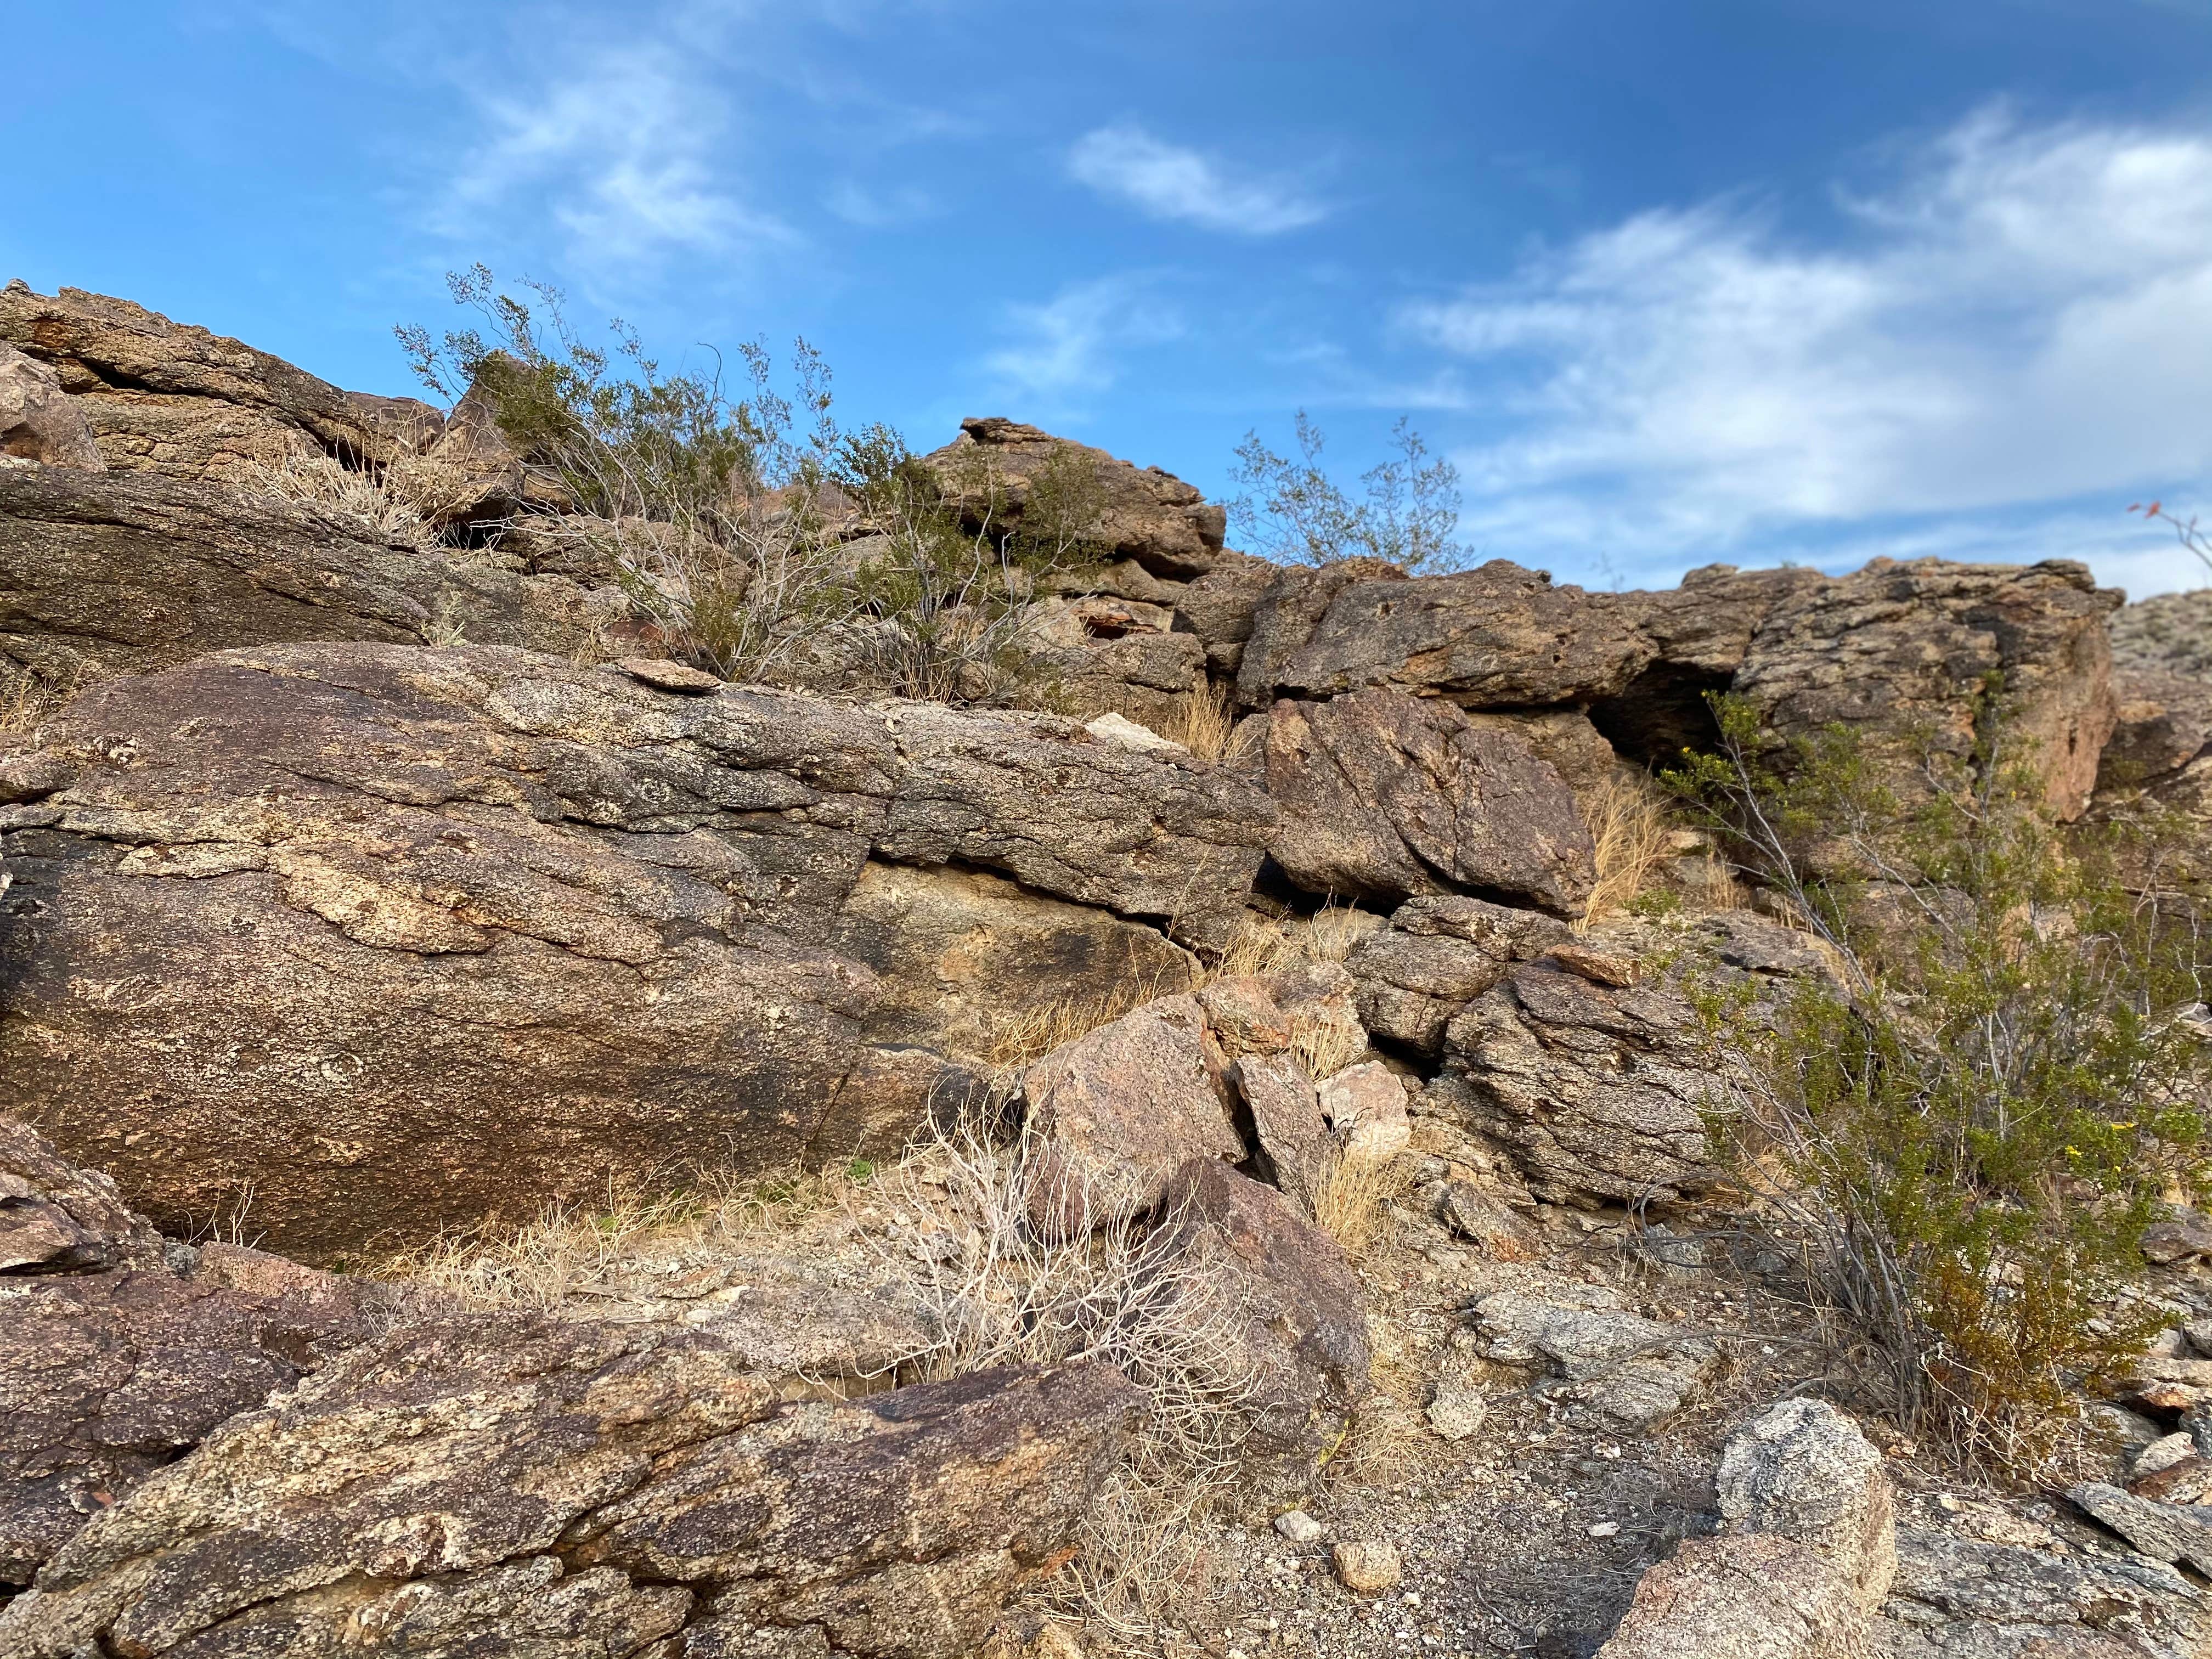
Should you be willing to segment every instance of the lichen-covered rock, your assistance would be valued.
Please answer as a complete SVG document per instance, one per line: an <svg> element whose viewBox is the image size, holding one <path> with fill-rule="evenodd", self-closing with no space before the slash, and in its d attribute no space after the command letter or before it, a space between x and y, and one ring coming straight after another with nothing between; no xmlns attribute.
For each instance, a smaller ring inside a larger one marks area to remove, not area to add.
<svg viewBox="0 0 2212 1659"><path fill-rule="evenodd" d="M2191 1505L2169 1504L2136 1496L2104 1483L2086 1483L2069 1489L2066 1497L2080 1510L2124 1538L2138 1551L2158 1561L2185 1564L2202 1575L2212 1576L2212 1518Z"/></svg>
<svg viewBox="0 0 2212 1659"><path fill-rule="evenodd" d="M1213 674L1232 679L1237 675L1259 605L1280 568L1269 562L1229 550L1217 555L1211 568L1171 597L1177 631L1188 631L1198 640L1204 652L1207 668Z"/></svg>
<svg viewBox="0 0 2212 1659"><path fill-rule="evenodd" d="M1431 1056L1441 1052L1447 1024L1467 1004L1498 984L1516 963L1530 959L1568 940L1568 927L1557 918L1463 896L1413 898L1393 911L1387 927L1370 933L1352 947L1344 964L1358 984L1358 1012L1369 1031Z"/></svg>
<svg viewBox="0 0 2212 1659"><path fill-rule="evenodd" d="M1674 1558L1644 1572L1617 1632L1597 1650L1596 1659L1872 1659L1867 1620L1845 1576L1814 1550L1778 1535L1748 1534L1686 1541Z"/></svg>
<svg viewBox="0 0 2212 1659"><path fill-rule="evenodd" d="M1677 1325L1650 1320L1620 1308L1617 1295L1601 1286L1562 1285L1547 1291L1499 1291L1476 1303L1477 1352L1494 1364L1534 1371L1540 1389L1565 1404L1571 1417L1598 1427L1644 1433L1657 1428L1680 1411L1718 1362L1718 1349L1711 1339Z"/></svg>
<svg viewBox="0 0 2212 1659"><path fill-rule="evenodd" d="M1024 1070L1022 1088L1029 1126L1039 1139L1034 1154L1044 1162L1030 1187L1031 1215L1039 1224L1060 1234L1078 1231L1155 1208L1188 1159L1242 1161L1247 1152L1231 1116L1221 1056L1212 1044L1198 1001L1185 994L1155 1000L1069 1042Z"/></svg>
<svg viewBox="0 0 2212 1659"><path fill-rule="evenodd" d="M311 640L418 643L443 635L568 654L590 635L605 605L563 577L521 575L452 550L425 550L378 539L360 520L259 493L124 471L104 474L46 467L0 469L0 665L11 660L59 684L111 672L144 672L225 648Z"/></svg>
<svg viewBox="0 0 2212 1659"><path fill-rule="evenodd" d="M102 471L106 466L81 410L71 403L53 370L12 347L0 343L0 465L10 460Z"/></svg>
<svg viewBox="0 0 2212 1659"><path fill-rule="evenodd" d="M2212 1602L2175 1569L2140 1554L2097 1555L2069 1547L2064 1553L1904 1526L1897 1536L1899 1562L1881 1626L1898 1659L2191 1659L2212 1640Z"/></svg>
<svg viewBox="0 0 2212 1659"><path fill-rule="evenodd" d="M1194 1159L1173 1178L1171 1188L1182 1241L1175 1282L1194 1304L1191 1322L1224 1333L1230 1374L1249 1378L1237 1407L1250 1426L1237 1451L1240 1489L1254 1501L1279 1504L1301 1494L1349 1427L1352 1413L1370 1390L1365 1310L1360 1281L1340 1244L1297 1212L1284 1194L1212 1159Z"/></svg>
<svg viewBox="0 0 2212 1659"><path fill-rule="evenodd" d="M255 1221L280 1248L308 1259L605 1191L609 1179L671 1179L696 1159L779 1168L830 1135L838 1152L913 1128L932 1089L932 1052L913 1047L927 994L909 998L875 1041L876 976L832 946L868 861L993 868L1035 891L1216 941L1235 926L1267 830L1265 797L1210 769L1095 740L1068 720L898 703L858 707L738 686L701 696L657 691L629 676L494 648L329 646L234 653L94 689L48 726L46 747L0 761L10 890L0 902L0 1055L20 1110L77 1159L109 1171L156 1221L217 1213L252 1182ZM130 994L82 996L95 981Z"/></svg>
<svg viewBox="0 0 2212 1659"><path fill-rule="evenodd" d="M989 1372L846 1402L776 1402L773 1383L748 1374L712 1339L511 1316L416 1323L356 1351L270 1406L240 1415L89 1524L46 1567L35 1589L0 1610L0 1650L36 1659L102 1650L240 1655L342 1650L397 1630L468 1642L470 1651L581 1655L629 1652L616 1638L693 1627L693 1651L743 1651L754 1632L814 1629L825 1653L944 1659L971 1650L1010 1590L1063 1548L1117 1456L1139 1411L1134 1390L1105 1367Z"/></svg>
<svg viewBox="0 0 2212 1659"><path fill-rule="evenodd" d="M1559 915L1577 915L1595 881L1594 847L1571 793L1554 769L1507 732L1477 726L1449 702L1367 690L1321 703L1278 702L1270 711L1267 740L1267 783L1280 815L1270 853L1291 880L1312 891L1392 902L1419 895L1462 892L1510 896Z"/></svg>
<svg viewBox="0 0 2212 1659"><path fill-rule="evenodd" d="M1136 561L1155 576L1190 577L1204 574L1222 550L1225 509L1205 502L1200 491L1156 467L1141 469L1097 450L1001 417L965 419L954 442L922 458L952 503L979 525L988 516L999 527L1019 527L1039 475L1055 464L1088 463L1099 499L1100 516L1095 533L1110 552Z"/></svg>
<svg viewBox="0 0 2212 1659"><path fill-rule="evenodd" d="M1735 1431L1723 1450L1717 1478L1721 1512L1736 1530L1784 1535L1819 1552L1842 1571L1862 1609L1870 1612L1881 1606L1896 1570L1894 1498L1881 1455L1850 1419L1825 1401L1800 1397L1777 1405Z"/></svg>
<svg viewBox="0 0 2212 1659"><path fill-rule="evenodd" d="M59 1157L44 1139L22 1124L0 1117L0 1274L82 1273L128 1265L158 1266L164 1261L161 1238L148 1223L128 1209L109 1177L78 1168Z"/></svg>

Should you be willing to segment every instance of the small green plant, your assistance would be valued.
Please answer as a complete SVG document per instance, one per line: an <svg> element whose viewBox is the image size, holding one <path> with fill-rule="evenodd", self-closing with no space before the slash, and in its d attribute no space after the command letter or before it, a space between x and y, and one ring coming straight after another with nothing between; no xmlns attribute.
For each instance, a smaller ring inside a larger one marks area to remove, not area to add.
<svg viewBox="0 0 2212 1659"><path fill-rule="evenodd" d="M2053 823L1994 681L1984 687L1970 753L1948 754L1924 743L1917 772L1900 780L1872 763L1860 738L1840 728L1778 747L1744 702L1715 698L1721 744L1666 775L1678 799L1825 948L1833 977L1807 976L1765 1018L1716 993L1700 998L1727 1098L1716 1102L1711 1124L1775 1236L1796 1250L1816 1299L1856 1335L1905 1426L1972 1468L2031 1479L2065 1446L2075 1387L2139 1354L2148 1328L2113 1310L2158 1205L2203 1185L2212 1052L2197 1027L2205 951L2190 908L2122 879L2126 848Z"/></svg>
<svg viewBox="0 0 2212 1659"><path fill-rule="evenodd" d="M1231 514L1254 550L1282 562L1320 565L1360 555L1385 559L1409 570L1454 568L1466 562L1467 550L1452 540L1461 501L1456 469L1447 458L1431 456L1421 438L1402 417L1392 430L1395 454L1360 476L1365 499L1355 502L1321 465L1325 437L1303 409L1295 416L1296 459L1275 453L1252 431L1237 448L1231 476L1243 491L1231 504Z"/></svg>

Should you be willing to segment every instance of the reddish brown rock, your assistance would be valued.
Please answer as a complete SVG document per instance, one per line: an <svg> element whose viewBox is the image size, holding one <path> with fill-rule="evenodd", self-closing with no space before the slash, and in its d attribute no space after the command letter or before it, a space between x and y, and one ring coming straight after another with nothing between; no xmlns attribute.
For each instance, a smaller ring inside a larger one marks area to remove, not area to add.
<svg viewBox="0 0 2212 1659"><path fill-rule="evenodd" d="M106 467L83 416L64 392L55 371L11 347L0 344L0 465L13 461L99 471Z"/></svg>

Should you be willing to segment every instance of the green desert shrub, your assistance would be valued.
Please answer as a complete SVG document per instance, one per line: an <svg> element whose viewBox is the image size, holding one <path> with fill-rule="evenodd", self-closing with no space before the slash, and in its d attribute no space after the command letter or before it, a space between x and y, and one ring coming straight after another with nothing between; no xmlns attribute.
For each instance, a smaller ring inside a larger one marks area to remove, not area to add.
<svg viewBox="0 0 2212 1659"><path fill-rule="evenodd" d="M1241 491L1230 505L1231 516L1250 550L1285 563L1325 564L1357 556L1382 558L1413 571L1455 568L1466 561L1466 550L1453 540L1461 501L1456 469L1448 459L1431 455L1420 437L1402 417L1392 430L1395 454L1360 476L1364 497L1356 501L1331 477L1321 462L1326 438L1302 409L1294 420L1295 459L1274 453L1252 431L1237 448L1231 476Z"/></svg>
<svg viewBox="0 0 2212 1659"><path fill-rule="evenodd" d="M1807 978L1763 1017L1717 992L1701 998L1726 1097L1715 1103L1712 1129L1745 1180L1753 1213L1795 1255L1818 1305L1839 1318L1905 1425L1966 1464L2022 1479L2041 1470L2068 1443L2081 1388L2137 1354L2150 1328L2126 1311L2142 1231L2162 1202L2194 1196L2206 1178L2207 1087L2212 1067L2198 989L2207 956L2192 907L2121 878L2133 850L2053 822L1996 684L1990 684L1967 754L1920 743L1917 771L1877 766L1847 730L1778 745L1741 701L1715 699L1722 743L1668 775L1681 802L1717 831L1773 901L1823 944L1832 976Z"/></svg>
<svg viewBox="0 0 2212 1659"><path fill-rule="evenodd" d="M1092 558L1103 507L1094 470L1071 445L1029 483L1022 513L1007 512L1008 488L981 456L952 493L893 428L877 423L848 430L835 418L829 368L802 338L782 379L767 347L756 341L738 349L742 390L726 386L720 358L713 373L668 370L617 320L608 348L589 343L569 325L558 291L530 283L520 298L481 265L448 277L455 301L477 313L482 324L435 337L420 326L397 331L420 380L452 408L477 398L539 485L533 530L544 538L580 540L617 570L632 606L678 653L729 678L776 682L828 678L842 687L970 700L1042 695L1020 645L1038 573Z"/></svg>

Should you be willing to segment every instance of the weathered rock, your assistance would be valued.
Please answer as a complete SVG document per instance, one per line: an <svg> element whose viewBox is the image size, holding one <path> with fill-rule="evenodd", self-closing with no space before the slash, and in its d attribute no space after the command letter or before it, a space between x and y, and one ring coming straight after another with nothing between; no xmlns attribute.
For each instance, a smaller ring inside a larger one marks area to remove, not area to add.
<svg viewBox="0 0 2212 1659"><path fill-rule="evenodd" d="M1238 1450L1240 1487L1254 1500L1280 1504L1301 1493L1346 1433L1353 1411L1370 1390L1364 1300L1358 1278L1337 1242L1298 1215L1283 1194L1211 1159L1194 1159L1173 1178L1183 1241L1175 1283L1192 1304L1191 1322L1223 1334L1227 1374L1246 1380L1238 1404L1250 1427Z"/></svg>
<svg viewBox="0 0 2212 1659"><path fill-rule="evenodd" d="M775 1403L771 1385L742 1372L712 1340L514 1316L415 1325L356 1351L270 1406L240 1416L85 1528L46 1569L36 1589L0 1611L0 1648L35 1659L75 1654L95 1641L118 1653L270 1654L349 1649L366 1602L379 1637L393 1625L468 1638L471 1650L588 1655L629 1651L615 1638L691 1624L690 1652L737 1652L755 1632L815 1627L825 1651L945 1659L973 1650L1008 1591L1064 1546L1118 1454L1136 1410L1134 1390L1104 1367L989 1372L859 1401ZM478 1648L544 1625L544 1644Z"/></svg>
<svg viewBox="0 0 2212 1659"><path fill-rule="evenodd" d="M1339 1581L1355 1595L1375 1595L1395 1588L1402 1579L1402 1567L1397 1547L1382 1540L1346 1540L1333 1546L1332 1559Z"/></svg>
<svg viewBox="0 0 2212 1659"><path fill-rule="evenodd" d="M458 631L475 643L515 645L567 655L590 634L605 605L565 578L518 575L455 550L422 550L378 539L356 520L261 494L125 472L103 475L52 468L0 468L0 660L11 659L60 683L104 672L143 672L221 649L305 640L417 643Z"/></svg>
<svg viewBox="0 0 2212 1659"><path fill-rule="evenodd" d="M234 1413L254 1407L367 1334L361 1297L343 1282L239 1247L167 1245L143 1219L129 1213L104 1178L70 1168L25 1128L0 1125L0 1585L22 1585L91 1516L100 1513Z"/></svg>
<svg viewBox="0 0 2212 1659"><path fill-rule="evenodd" d="M1088 597L1043 602L1017 642L1028 676L1049 691L1054 706L1085 720L1103 713L1117 714L1155 727L1171 725L1186 711L1192 698L1203 695L1206 685L1205 649L1193 635L1169 631L1174 617L1165 607Z"/></svg>
<svg viewBox="0 0 2212 1659"><path fill-rule="evenodd" d="M2114 669L2132 673L2165 674L2201 679L2212 677L2212 589L2201 588L2159 595L2122 606L2112 613L2107 623Z"/></svg>
<svg viewBox="0 0 2212 1659"><path fill-rule="evenodd" d="M1168 994L1185 989L1197 975L1196 960L1152 927L1122 919L1108 911L1045 896L1006 878L966 868L888 865L871 861L862 868L829 935L833 948L876 973L882 993L870 1030L874 1041L926 1045L955 1054L987 1059L1006 1028L1060 1001L1097 1002L1133 983Z"/></svg>
<svg viewBox="0 0 2212 1659"><path fill-rule="evenodd" d="M0 465L9 459L94 471L106 468L82 413L70 401L52 369L11 347L0 343Z"/></svg>
<svg viewBox="0 0 2212 1659"><path fill-rule="evenodd" d="M1547 1295L1510 1291L1494 1293L1477 1302L1478 1352L1485 1359L1559 1379L1544 1391L1565 1401L1572 1416L1597 1425L1644 1433L1661 1425L1681 1409L1717 1362L1718 1352L1711 1340L1675 1326L1644 1318L1619 1308L1617 1296L1595 1286L1564 1286Z"/></svg>
<svg viewBox="0 0 2212 1659"><path fill-rule="evenodd" d="M1154 1000L1066 1044L1025 1069L1022 1085L1030 1125L1041 1139L1037 1155L1046 1160L1030 1188L1032 1218L1056 1232L1074 1232L1156 1207L1188 1159L1243 1160L1247 1151L1231 1119L1218 1052L1212 1052L1202 1012L1193 997L1180 995Z"/></svg>
<svg viewBox="0 0 2212 1659"><path fill-rule="evenodd" d="M2172 1568L2137 1555L2116 1559L2070 1550L2063 1555L2011 1544L1960 1537L1918 1528L1900 1528L1898 1536L1899 1566L1883 1625L1898 1659L2135 1659L2147 1654L2179 1658L2197 1653L2212 1635L2212 1612L2203 1595Z"/></svg>
<svg viewBox="0 0 2212 1659"><path fill-rule="evenodd" d="M1538 963L1521 966L1451 1021L1446 1033L1447 1070L1423 1095L1419 1110L1448 1118L1506 1146L1538 1194L1557 1198L1581 1195L1624 1201L1670 1200L1704 1189L1716 1180L1703 1114L1716 1089L1693 1012L1676 992L1660 983L1613 988Z"/></svg>
<svg viewBox="0 0 2212 1659"><path fill-rule="evenodd" d="M1556 772L1505 732L1476 727L1449 702L1370 690L1320 703L1279 702L1270 710L1266 775L1280 816L1271 854L1291 880L1312 891L1396 901L1417 895L1471 891L1511 896L1559 915L1577 914L1595 878L1593 847L1571 793Z"/></svg>
<svg viewBox="0 0 2212 1659"><path fill-rule="evenodd" d="M1622 767L1612 744L1582 709L1571 708L1535 710L1467 710L1468 720L1477 728L1499 731L1515 738L1537 759L1551 765L1572 793L1586 823L1597 822L1602 797Z"/></svg>
<svg viewBox="0 0 2212 1659"><path fill-rule="evenodd" d="M2190 1506L2166 1504L2138 1497L2103 1483L2087 1483L2069 1489L2068 1498L2086 1514L2120 1535L2137 1550L2158 1561L2185 1564L2202 1574L2212 1577L2212 1518Z"/></svg>
<svg viewBox="0 0 2212 1659"><path fill-rule="evenodd" d="M1318 585L1309 590L1323 603L1290 603L1290 572L1257 615L1239 678L1239 696L1248 706L1262 707L1269 697L1332 696L1369 687L1433 690L1465 703L1526 707L1587 702L1622 690L1654 653L1624 597L1551 586L1549 576L1498 560L1472 570L1409 580L1368 574L1343 581L1346 567L1324 568L1321 579L1336 579L1334 592Z"/></svg>
<svg viewBox="0 0 2212 1659"><path fill-rule="evenodd" d="M1537 1255L1534 1229L1503 1200L1466 1181L1447 1182L1437 1198L1437 1217L1452 1234L1477 1245L1486 1255L1497 1260L1528 1260Z"/></svg>
<svg viewBox="0 0 2212 1659"><path fill-rule="evenodd" d="M1371 933L1352 947L1344 964L1358 984L1358 1016L1370 1032L1433 1056L1442 1050L1446 1026L1461 1008L1498 983L1516 962L1527 960L1568 940L1565 923L1539 913L1455 896L1414 898L1398 907L1386 928Z"/></svg>
<svg viewBox="0 0 2212 1659"><path fill-rule="evenodd" d="M2170 674L2116 672L2113 679L2117 707L2114 731L2102 754L2096 782L2099 793L2158 784L2198 757L2212 740L2212 681Z"/></svg>
<svg viewBox="0 0 2212 1659"><path fill-rule="evenodd" d="M1085 1659L1085 1648L1072 1629L1066 1624L1033 1613L1012 1614L993 1628L982 1648L979 1659Z"/></svg>
<svg viewBox="0 0 2212 1659"><path fill-rule="evenodd" d="M1370 1158L1380 1157L1404 1149L1412 1136L1404 1083L1385 1064L1367 1060L1320 1081L1316 1091L1320 1110L1350 1153Z"/></svg>
<svg viewBox="0 0 2212 1659"><path fill-rule="evenodd" d="M1276 1187L1297 1201L1310 1216L1338 1146L1320 1109L1314 1085L1293 1056L1280 1054L1245 1055L1234 1061L1233 1074L1240 1095L1253 1117L1255 1133Z"/></svg>
<svg viewBox="0 0 2212 1659"><path fill-rule="evenodd" d="M109 465L188 480L242 478L294 455L332 454L380 465L406 453L396 438L388 406L401 400L361 400L270 355L196 326L181 325L131 302L65 288L52 297L13 286L0 293L0 341L55 368L63 389L76 399ZM426 421L435 422L434 411L413 404Z"/></svg>
<svg viewBox="0 0 2212 1659"><path fill-rule="evenodd" d="M2212 1218L2187 1206L2174 1206L2168 1208L2167 1213L2145 1228L2139 1246L2146 1260L2163 1266L2212 1257Z"/></svg>
<svg viewBox="0 0 2212 1659"><path fill-rule="evenodd" d="M310 1257L605 1191L609 1180L675 1179L694 1158L781 1167L834 1129L838 1147L910 1129L928 1080L872 1043L875 976L827 945L868 860L994 867L1036 890L1218 939L1235 924L1267 830L1264 797L1213 772L1093 740L1069 721L906 704L854 707L735 686L706 696L655 692L627 676L495 649L335 646L231 653L94 690L50 725L46 749L1 763L12 888L0 905L0 1055L21 1111L161 1221L218 1212L251 1181L256 1223L291 1254ZM878 1074L896 1085L885 1103L846 1081ZM143 988L106 999L77 994L90 981ZM886 1018L911 1034L919 997Z"/></svg>
<svg viewBox="0 0 2212 1659"><path fill-rule="evenodd" d="M979 524L988 511L995 525L1019 527L1038 474L1071 458L1090 463L1100 498L1101 517L1096 534L1112 553L1133 559L1157 576L1190 577L1204 574L1222 550L1225 509L1206 503L1199 490L1156 467L1141 470L1104 453L1002 417L963 419L959 438L923 459L951 500Z"/></svg>
<svg viewBox="0 0 2212 1659"><path fill-rule="evenodd" d="M0 1274L79 1273L125 1266L160 1266L164 1260L161 1238L148 1223L127 1209L111 1179L70 1164L26 1126L0 1117Z"/></svg>
<svg viewBox="0 0 2212 1659"><path fill-rule="evenodd" d="M1212 568L1171 597L1176 629L1194 635L1204 651L1207 670L1215 675L1232 679L1237 676L1260 603L1279 568L1267 561L1228 550L1216 555Z"/></svg>
<svg viewBox="0 0 2212 1659"><path fill-rule="evenodd" d="M1894 753L1897 781L1909 788L1915 769L1902 747L1913 727L1925 728L1942 750L1963 757L1971 750L1976 700L1988 676L2002 676L2019 737L2033 744L2022 756L2041 777L2049 805L2063 818L2079 815L2089 798L2116 714L2105 620L2121 596L2097 587L2086 566L2064 560L2024 567L1876 560L1850 576L1793 592L1776 605L1752 641L1733 687L1765 717L1778 738L1810 735L1834 723L1867 734L1877 758Z"/></svg>
<svg viewBox="0 0 2212 1659"><path fill-rule="evenodd" d="M1455 1443L1468 1439L1480 1431L1486 1418L1486 1405L1479 1392L1460 1381L1440 1381L1424 1412L1432 1431L1443 1439Z"/></svg>
<svg viewBox="0 0 2212 1659"><path fill-rule="evenodd" d="M1242 708L1265 709L1281 694L1279 690L1295 657L1338 596L1356 584L1401 583L1409 580L1403 568L1382 559L1359 556L1317 566L1288 566L1278 570L1261 590L1239 656L1236 698Z"/></svg>
<svg viewBox="0 0 2212 1659"><path fill-rule="evenodd" d="M1783 1536L1751 1534L1686 1541L1674 1558L1644 1572L1617 1632L1597 1650L1596 1659L1869 1659L1868 1623L1846 1577L1816 1552Z"/></svg>
<svg viewBox="0 0 2212 1659"><path fill-rule="evenodd" d="M1781 1402L1737 1430L1725 1446L1717 1478L1721 1512L1736 1530L1782 1535L1818 1551L1844 1574L1861 1609L1872 1613L1885 1598L1896 1568L1894 1498L1881 1455L1851 1420L1824 1401L1800 1398Z"/></svg>

